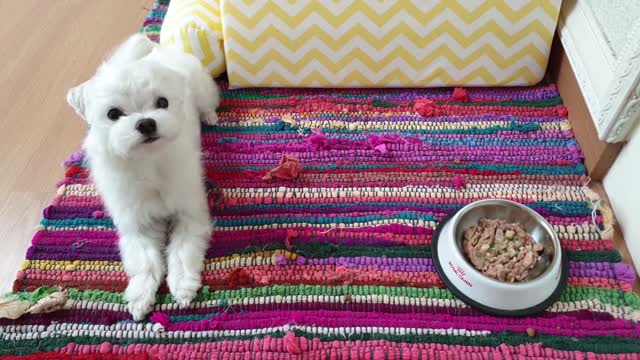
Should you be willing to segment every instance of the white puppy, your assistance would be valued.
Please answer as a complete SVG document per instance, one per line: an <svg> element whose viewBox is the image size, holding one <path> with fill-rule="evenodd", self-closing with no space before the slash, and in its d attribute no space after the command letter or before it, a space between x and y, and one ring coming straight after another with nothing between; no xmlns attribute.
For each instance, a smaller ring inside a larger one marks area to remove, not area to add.
<svg viewBox="0 0 640 360"><path fill-rule="evenodd" d="M201 271L213 224L208 212L201 162L200 131L199 119L213 125L217 122L216 109L219 102L218 90L213 80L196 58L176 50L160 47L140 34L131 37L117 49L109 59L99 67L93 78L69 91L67 101L89 124L89 130L84 146L93 180L119 232L119 247L124 269L129 279L125 295L129 310L135 320L143 319L153 308L156 291L167 273L167 283L171 293L180 306L186 306L192 301L201 285Z"/></svg>

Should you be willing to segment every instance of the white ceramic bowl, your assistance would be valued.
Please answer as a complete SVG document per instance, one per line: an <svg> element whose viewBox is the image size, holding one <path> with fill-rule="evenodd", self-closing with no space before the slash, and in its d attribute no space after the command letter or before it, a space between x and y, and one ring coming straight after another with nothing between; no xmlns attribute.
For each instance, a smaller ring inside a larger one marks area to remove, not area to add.
<svg viewBox="0 0 640 360"><path fill-rule="evenodd" d="M557 300L566 286L568 273L568 264L566 256L562 251L558 237L552 227L541 215L525 206L511 201L493 199L477 201L466 206L441 222L434 234L432 246L432 253L436 270L447 286L456 296L469 305L482 311L496 315L507 316L521 316L530 315L544 310ZM471 226L477 224L480 218L501 219L511 223L521 223L536 242L544 246L543 254L526 281L514 283L503 282L489 277L478 271L465 257L462 250L464 231Z"/></svg>

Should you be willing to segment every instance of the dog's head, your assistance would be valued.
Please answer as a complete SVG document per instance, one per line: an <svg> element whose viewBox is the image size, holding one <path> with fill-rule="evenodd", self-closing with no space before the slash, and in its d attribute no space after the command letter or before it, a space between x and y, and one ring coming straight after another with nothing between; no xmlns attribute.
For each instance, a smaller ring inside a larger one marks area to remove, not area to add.
<svg viewBox="0 0 640 360"><path fill-rule="evenodd" d="M163 64L162 57L157 54L156 45L142 35L134 35L121 45L105 63L99 67L94 77L69 91L67 95L67 100L77 113L89 123L90 131L89 139L93 144L114 155L122 157L152 153L178 138L185 126L196 126L185 122L189 117L185 115L185 104L188 94L186 78L179 72Z"/></svg>

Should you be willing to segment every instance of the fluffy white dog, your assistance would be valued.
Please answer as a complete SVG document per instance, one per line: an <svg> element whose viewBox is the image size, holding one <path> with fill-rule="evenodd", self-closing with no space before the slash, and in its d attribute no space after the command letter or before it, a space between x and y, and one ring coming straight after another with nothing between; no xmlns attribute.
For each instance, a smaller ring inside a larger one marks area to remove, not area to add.
<svg viewBox="0 0 640 360"><path fill-rule="evenodd" d="M129 310L135 320L143 319L153 308L156 292L167 272L167 283L171 293L180 306L186 306L192 301L201 285L201 274L205 254L213 225L208 209L201 165L200 120L213 124L217 123L216 108L219 102L218 90L213 80L196 58L173 49L160 47L140 34L131 37L119 47L107 61L99 67L94 77L69 91L67 101L89 124L89 130L84 146L93 180L119 232L119 247L124 269L129 279L125 295Z"/></svg>

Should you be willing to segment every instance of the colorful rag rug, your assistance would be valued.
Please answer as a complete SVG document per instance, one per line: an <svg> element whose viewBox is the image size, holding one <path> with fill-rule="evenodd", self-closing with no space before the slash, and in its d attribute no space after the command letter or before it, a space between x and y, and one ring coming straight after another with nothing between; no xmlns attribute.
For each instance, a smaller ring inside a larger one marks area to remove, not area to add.
<svg viewBox="0 0 640 360"><path fill-rule="evenodd" d="M87 176L81 153L71 157L57 196L47 209L14 285L13 305L31 307L40 300L40 308L15 320L0 319L0 355L23 355L35 359L111 358L258 359L404 359L415 358L470 359L640 359L640 300L630 289L635 275L614 250L605 212L593 211L595 197L587 189L582 159L555 86L547 84L529 88L330 90L253 89L225 91L219 112L221 125L203 130L202 142L210 189L210 202L217 221L203 276L205 286L190 309L179 310L164 287L158 296L156 310L146 322L132 322L121 296L127 282L119 261L116 232ZM455 299L435 273L429 246L433 229L441 218L472 201L490 197L506 198L526 204L544 215L554 226L571 261L569 285L559 301L537 317L503 318L484 315ZM145 31L156 36L168 2L160 1L145 23Z"/></svg>

